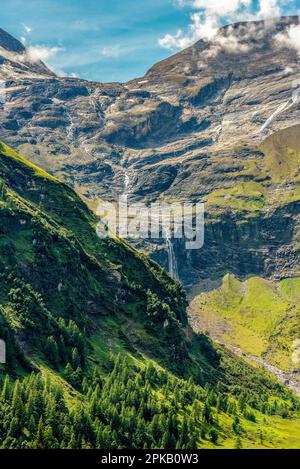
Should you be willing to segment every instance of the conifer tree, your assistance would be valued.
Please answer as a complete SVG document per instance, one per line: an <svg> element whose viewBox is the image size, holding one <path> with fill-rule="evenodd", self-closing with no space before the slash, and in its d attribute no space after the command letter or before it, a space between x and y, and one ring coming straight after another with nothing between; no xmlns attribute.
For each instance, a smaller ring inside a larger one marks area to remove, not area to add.
<svg viewBox="0 0 300 469"><path fill-rule="evenodd" d="M45 437L45 430L43 420L41 416L39 420L36 436L35 439L33 443L33 447L36 449L46 449L47 447L47 443Z"/></svg>

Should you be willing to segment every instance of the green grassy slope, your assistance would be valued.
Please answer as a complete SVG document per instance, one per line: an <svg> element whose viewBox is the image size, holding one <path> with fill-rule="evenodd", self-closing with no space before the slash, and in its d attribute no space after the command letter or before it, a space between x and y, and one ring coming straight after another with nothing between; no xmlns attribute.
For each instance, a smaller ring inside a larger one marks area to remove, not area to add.
<svg viewBox="0 0 300 469"><path fill-rule="evenodd" d="M217 170L222 176L220 182L221 188L209 193L204 198L208 212L219 215L227 211L244 216L254 217L282 206L298 202L300 198L299 186L300 182L299 177L300 153L299 124L273 133L263 141L259 147L251 149L254 157L241 160L241 166L235 168L236 163L243 154L243 148L236 148L233 155L229 155L228 162L219 159L219 154L214 155L217 161ZM226 174L226 179L220 169L230 163L233 167L234 172Z"/></svg>
<svg viewBox="0 0 300 469"><path fill-rule="evenodd" d="M26 163L13 151L2 145L1 149L0 174L2 178L1 217L3 221L0 246L1 252L1 272L5 272L2 281L1 295L5 306L12 283L20 280L31 285L34 292L41 294L52 316L75 320L87 330L94 327L86 318L94 314L101 318L122 316L123 330L129 327L133 319L143 330L148 320L147 313L147 305L153 294L162 310L161 317L157 319L157 326L169 318L169 328L173 327L183 335L178 320L183 326L187 325L184 293L157 264L152 262L117 239L100 240L97 236L95 228L98 221L72 190L32 165ZM164 339L164 334L160 330L157 334L157 345ZM172 348L171 342L169 347L165 349L166 362ZM131 341L138 341L133 328ZM168 336L168 328L162 330ZM143 344L147 350L147 339ZM177 345L180 350L180 338ZM152 343L148 349L152 349Z"/></svg>
<svg viewBox="0 0 300 469"><path fill-rule="evenodd" d="M234 346L238 346L244 351L256 356L265 358L269 362L283 370L293 370L296 365L292 362L293 342L300 337L300 313L299 302L300 278L287 279L277 282L268 281L258 277L252 277L243 282L229 274L224 277L221 287L208 293L203 293L193 300L191 307L191 313L198 321L205 328L211 333L212 337L217 337L225 343Z"/></svg>
<svg viewBox="0 0 300 469"><path fill-rule="evenodd" d="M217 351L205 336L194 334L188 326L185 295L180 285L175 282L156 264L118 239L98 240L95 229L98 220L71 189L28 162L5 145L0 144L0 335L7 343L7 364L0 367L0 448L22 448L148 447L296 447L300 442L299 403L293 395L264 373L223 351Z"/></svg>

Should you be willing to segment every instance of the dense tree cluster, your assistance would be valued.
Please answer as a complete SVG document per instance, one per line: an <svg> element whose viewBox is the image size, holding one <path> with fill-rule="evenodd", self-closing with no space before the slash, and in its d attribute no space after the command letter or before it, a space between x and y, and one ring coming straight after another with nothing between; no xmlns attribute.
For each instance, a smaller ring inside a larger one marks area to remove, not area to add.
<svg viewBox="0 0 300 469"><path fill-rule="evenodd" d="M9 301L8 308L10 308L11 314L15 318L19 325L19 335L25 334L28 345L40 351L50 363L56 368L60 365L67 365L70 372L70 367L80 375L80 369L85 367L85 341L84 337L76 323L72 320L67 321L61 317L57 318L51 313L47 309L40 294L36 293L31 286L19 279L15 278L13 280L14 287L10 289L8 295ZM10 345L13 339L13 332L6 343ZM11 327L6 319L7 328ZM5 321L5 315L1 321ZM15 339L13 342L15 348Z"/></svg>
<svg viewBox="0 0 300 469"><path fill-rule="evenodd" d="M268 415L278 415L287 420L298 407L298 400L262 372L249 366L223 349L219 351L207 336L194 334L189 327L186 309L187 304L183 288L159 266L145 255L128 247L122 240L109 238L100 240L94 231L98 220L72 190L25 161L11 150L0 143L0 201L0 338L6 342L7 364L0 366L0 448L180 448L211 447L229 439L238 449L249 443L246 426L254 428L252 439L269 445L272 435L266 435L264 424L275 422ZM115 354L122 350L122 358Z"/></svg>
<svg viewBox="0 0 300 469"><path fill-rule="evenodd" d="M246 392L236 399L221 391L218 386L213 389L209 384L204 387L194 384L192 380L182 380L149 364L143 369L137 368L127 359L118 356L111 364L111 372L106 376L99 376L95 368L81 380L77 375L78 392L70 389L39 373L33 373L22 380L11 380L8 375L2 380L0 395L0 448L171 448L193 449L201 446L201 442L207 440L216 446L223 431L218 418L225 413L232 419L232 434L235 435L237 447L242 447L244 431L242 422L246 419L255 422L255 410L249 406ZM263 409L268 413L289 414L288 405L274 401ZM73 366L67 364L66 376L70 383L74 378L74 368L80 366L80 358L75 352ZM74 393L71 407L68 402L69 392Z"/></svg>

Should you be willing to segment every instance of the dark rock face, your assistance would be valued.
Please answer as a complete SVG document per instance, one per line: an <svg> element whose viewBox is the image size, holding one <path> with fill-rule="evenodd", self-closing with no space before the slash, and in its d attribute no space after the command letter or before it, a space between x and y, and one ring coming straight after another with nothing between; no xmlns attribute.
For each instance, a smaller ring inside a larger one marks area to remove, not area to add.
<svg viewBox="0 0 300 469"><path fill-rule="evenodd" d="M177 258L179 274L190 294L192 294L196 285L196 292L204 290L208 279L217 282L230 272L242 278L246 278L253 275L260 276L276 280L294 276L299 270L299 246L295 242L295 236L299 235L300 209L300 203L296 202L288 206L278 209L272 214L259 213L255 218L244 219L240 214L236 215L224 212L219 220L210 219L209 213L205 225L205 242L202 249L193 251L187 251L184 244L179 240L174 241L174 246Z"/></svg>
<svg viewBox="0 0 300 469"><path fill-rule="evenodd" d="M0 31L0 76L6 83L6 105L1 117L1 138L45 169L64 178L96 207L98 199L116 200L125 190L125 175L129 180L130 198L148 203L156 200L205 201L206 205L206 238L204 249L187 252L179 241L173 241L182 280L192 287L206 278L216 279L228 271L244 276L254 273L274 277L295 273L298 269L297 250L299 206L298 201L298 154L300 143L293 137L299 133L300 106L297 99L292 105L282 106L291 100L294 84L300 77L297 51L277 41L278 34L287 34L288 28L299 23L298 17L286 17L270 23L241 23L223 28L211 42L200 41L193 46L157 64L143 77L124 84L114 83L101 84L73 78L57 78L44 65L10 58L2 50L25 55L24 47L4 32ZM166 266L166 251L163 246L146 244L154 257ZM281 108L273 120L263 127L272 114ZM291 128L287 136L281 130ZM269 136L268 145L261 144Z"/></svg>
<svg viewBox="0 0 300 469"><path fill-rule="evenodd" d="M0 80L8 82L16 80L24 80L24 78L33 79L39 76L41 77L54 76L56 75L48 69L41 61L33 57L26 49L21 42L16 39L4 30L0 28Z"/></svg>
<svg viewBox="0 0 300 469"><path fill-rule="evenodd" d="M20 42L8 33L2 29L0 27L0 46L7 50L18 53L23 53L25 52L25 48L22 44L21 42Z"/></svg>
<svg viewBox="0 0 300 469"><path fill-rule="evenodd" d="M148 113L146 115L142 109L140 115L134 116L127 116L127 119L111 130L110 128L106 129L102 132L101 137L106 139L106 141L112 144L118 144L133 148L144 148L159 141L164 142L171 138L171 136L176 134L176 131L180 125L181 108L177 106L173 106L167 102L161 102L152 110Z"/></svg>

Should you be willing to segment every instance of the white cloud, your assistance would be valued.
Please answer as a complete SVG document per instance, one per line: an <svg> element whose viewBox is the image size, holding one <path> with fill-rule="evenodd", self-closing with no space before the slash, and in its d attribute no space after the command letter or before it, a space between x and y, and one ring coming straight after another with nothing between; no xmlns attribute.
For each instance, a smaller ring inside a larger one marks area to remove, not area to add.
<svg viewBox="0 0 300 469"><path fill-rule="evenodd" d="M121 48L119 44L116 45L108 46L102 48L101 53L104 57L113 58L117 58L120 56L121 52Z"/></svg>
<svg viewBox="0 0 300 469"><path fill-rule="evenodd" d="M76 72L67 72L64 70L60 68L56 68L55 65L52 69L55 73L57 75L60 77L65 77L78 78L81 76Z"/></svg>
<svg viewBox="0 0 300 469"><path fill-rule="evenodd" d="M21 23L23 28L24 34L30 34L32 32L32 28L24 23Z"/></svg>
<svg viewBox="0 0 300 469"><path fill-rule="evenodd" d="M190 16L192 21L188 28L188 32L184 33L182 30L178 30L175 35L167 34L162 38L158 41L160 46L170 50L181 49L188 47L196 42L201 39L205 39L210 40L217 33L218 27L216 19L212 17L208 17L203 20L201 13L195 13Z"/></svg>
<svg viewBox="0 0 300 469"><path fill-rule="evenodd" d="M235 13L243 7L250 7L252 0L195 0L191 3L193 7L200 10L203 9L210 15L225 16L231 15Z"/></svg>
<svg viewBox="0 0 300 469"><path fill-rule="evenodd" d="M268 19L269 18L279 17L281 14L281 4L287 3L285 1L279 0L259 0L259 9L258 16L262 18Z"/></svg>
<svg viewBox="0 0 300 469"><path fill-rule="evenodd" d="M177 0L177 5L181 7L188 7L204 12L209 15L220 17L226 17L234 14L238 11L245 8L249 8L251 6L252 0Z"/></svg>
<svg viewBox="0 0 300 469"><path fill-rule="evenodd" d="M247 52L250 48L249 43L248 45L245 41L241 43L241 39L240 35L241 31L234 31L232 27L229 27L225 34L218 34L212 43L220 49L232 54L237 53L243 53Z"/></svg>
<svg viewBox="0 0 300 469"><path fill-rule="evenodd" d="M282 33L278 33L275 37L275 41L278 46L281 47L285 47L289 48L294 49L300 54L300 25L291 25L288 29L288 30Z"/></svg>
<svg viewBox="0 0 300 469"><path fill-rule="evenodd" d="M216 35L218 28L225 23L231 23L242 20L267 19L280 16L282 12L282 6L290 0L258 0L258 3L253 0L177 0L177 5L181 7L189 7L197 11L190 15L191 21L186 31L179 30L174 34L167 34L158 41L160 46L168 49L175 50L186 48L200 39L211 41ZM220 40L218 46L232 52L238 51L240 46L245 51L247 46L240 44L238 38L235 34L230 36L226 35Z"/></svg>
<svg viewBox="0 0 300 469"><path fill-rule="evenodd" d="M28 36L32 33L32 28L24 23L21 23L23 30L23 32L20 38L21 43L26 47L26 53L16 56L15 55L15 60L24 61L28 60L32 62L42 61L47 63L47 60L52 58L56 56L60 52L64 50L63 48L59 47L50 47L42 45L30 46L30 39L28 42Z"/></svg>
<svg viewBox="0 0 300 469"><path fill-rule="evenodd" d="M22 29L22 33L20 39L21 42L25 47L27 43L27 36L29 36L31 34L32 30L32 28L24 23L21 23Z"/></svg>
<svg viewBox="0 0 300 469"><path fill-rule="evenodd" d="M179 29L176 33L175 35L167 34L162 38L159 39L158 42L161 47L171 50L176 49L181 49L185 47L187 47L181 44L182 39L186 40L185 39L183 31Z"/></svg>
<svg viewBox="0 0 300 469"><path fill-rule="evenodd" d="M36 62L40 60L45 62L49 59L55 57L60 51L64 50L62 48L58 47L51 47L36 45L38 46L32 46L27 49L27 56L32 62Z"/></svg>

